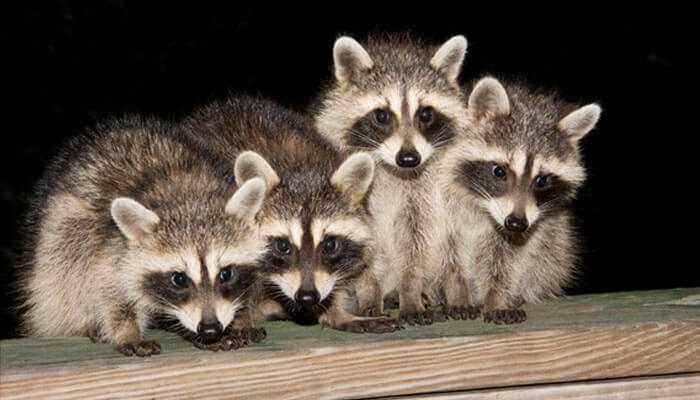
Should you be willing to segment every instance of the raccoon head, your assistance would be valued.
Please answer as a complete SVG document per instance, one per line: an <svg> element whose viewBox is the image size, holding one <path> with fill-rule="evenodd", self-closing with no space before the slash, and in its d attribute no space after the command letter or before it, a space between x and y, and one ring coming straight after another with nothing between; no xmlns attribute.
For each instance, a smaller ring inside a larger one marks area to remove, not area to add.
<svg viewBox="0 0 700 400"><path fill-rule="evenodd" d="M545 216L554 214L566 208L585 179L585 172L580 156L579 141L595 127L602 109L594 103L577 109L561 101L554 95L535 92L522 86L512 85L505 89L497 79L483 78L475 86L468 100L469 129L447 156L450 160L454 182L460 190L470 195L492 218L506 232L523 233Z"/></svg>
<svg viewBox="0 0 700 400"><path fill-rule="evenodd" d="M127 294L133 302L147 310L147 314L159 316L176 324L185 335L202 342L210 342L218 340L234 318L238 310L246 305L248 290L255 281L257 262L265 250L265 243L259 236L254 219L262 205L267 186L262 179L256 178L246 182L226 201L228 194L222 191L211 193L199 192L191 197L173 199L173 204L156 204L150 209L130 198L116 198L111 204L111 216L126 240L127 250L121 262L120 279L126 282Z"/></svg>
<svg viewBox="0 0 700 400"><path fill-rule="evenodd" d="M264 258L262 270L276 299L294 315L316 316L331 302L334 291L359 274L371 254L371 234L365 198L373 179L374 163L370 155L362 152L350 156L331 174L332 168L315 184L312 177L306 180L302 172L282 180L261 157L250 152L245 152L236 159L236 177L267 175L275 185L271 186L269 198L260 214L261 234L267 238L268 250Z"/></svg>
<svg viewBox="0 0 700 400"><path fill-rule="evenodd" d="M463 36L454 36L436 50L404 37L392 37L380 39L370 38L366 49L351 37L341 37L335 43L333 51L335 71L335 85L325 95L316 114L317 128L338 147L365 150L370 152L385 164L399 171L415 171L429 160L436 150L440 149L452 139L464 112L463 96L458 83L458 78L466 51L467 43Z"/></svg>

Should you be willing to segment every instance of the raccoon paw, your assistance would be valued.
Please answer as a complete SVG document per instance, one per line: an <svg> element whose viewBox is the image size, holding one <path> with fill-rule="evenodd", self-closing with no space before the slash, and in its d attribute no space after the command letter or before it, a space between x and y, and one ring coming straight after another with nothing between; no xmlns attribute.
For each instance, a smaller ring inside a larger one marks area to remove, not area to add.
<svg viewBox="0 0 700 400"><path fill-rule="evenodd" d="M199 349L204 350L215 351L213 352L222 351L229 351L238 349L247 346L249 343L249 341L245 340L236 334L232 335L225 335L218 341L210 343L205 343L197 340L193 341L193 345Z"/></svg>
<svg viewBox="0 0 700 400"><path fill-rule="evenodd" d="M100 336L98 330L94 327L88 329L86 333L87 337L91 340L92 343L101 344L107 343L110 341L105 338Z"/></svg>
<svg viewBox="0 0 700 400"><path fill-rule="evenodd" d="M475 306L468 306L464 307L458 306L446 306L443 311L446 316L451 319L456 320L473 320L479 317L481 312L480 308Z"/></svg>
<svg viewBox="0 0 700 400"><path fill-rule="evenodd" d="M161 350L159 343L153 340L148 341L144 341L133 343L127 343L121 344L117 346L117 351L127 356L131 356L148 357L148 356L160 354Z"/></svg>
<svg viewBox="0 0 700 400"><path fill-rule="evenodd" d="M360 315L368 317L389 317L389 313L383 313L375 306L369 306L364 309L360 310L359 316Z"/></svg>
<svg viewBox="0 0 700 400"><path fill-rule="evenodd" d="M421 312L407 312L401 311L399 314L399 320L402 324L415 325L430 325L434 322L442 322L446 320L445 315L441 313L437 313L432 310L426 310Z"/></svg>
<svg viewBox="0 0 700 400"><path fill-rule="evenodd" d="M267 336L266 330L261 327L257 328L245 328L233 332L232 335L237 335L241 339L248 343L257 343L263 341Z"/></svg>
<svg viewBox="0 0 700 400"><path fill-rule="evenodd" d="M357 319L340 325L336 327L336 329L354 333L373 333L380 334L393 332L402 329L399 323L396 319L385 317L375 317L377 318Z"/></svg>
<svg viewBox="0 0 700 400"><path fill-rule="evenodd" d="M525 311L520 309L496 309L484 313L484 322L492 322L496 324L510 324L521 323L525 321L527 317Z"/></svg>

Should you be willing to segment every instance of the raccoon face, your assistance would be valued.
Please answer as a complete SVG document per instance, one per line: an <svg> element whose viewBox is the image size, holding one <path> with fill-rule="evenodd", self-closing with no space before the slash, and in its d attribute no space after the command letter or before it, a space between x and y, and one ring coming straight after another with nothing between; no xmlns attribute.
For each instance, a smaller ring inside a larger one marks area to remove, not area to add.
<svg viewBox="0 0 700 400"><path fill-rule="evenodd" d="M312 311L330 302L332 293L337 287L356 275L367 258L367 250L370 234L365 221L359 218L347 217L343 219L307 217L278 222L276 227L268 226L269 250L264 261L264 270L269 280L286 298L285 303L292 303L294 308Z"/></svg>
<svg viewBox="0 0 700 400"><path fill-rule="evenodd" d="M523 233L545 215L556 213L567 207L585 178L585 172L580 159L578 143L597 123L601 110L598 105L592 104L572 112L562 118L564 105L554 99L532 94L514 86L511 99L502 85L495 79L485 78L476 85L469 99L469 109L473 128L456 147L453 153L457 155L453 173L457 184L468 192L499 226L509 232Z"/></svg>
<svg viewBox="0 0 700 400"><path fill-rule="evenodd" d="M238 310L246 305L246 293L256 280L256 266L265 250L265 244L258 234L254 219L261 207L266 190L265 182L257 177L243 184L226 204L222 201L218 203L218 211L204 216L187 213L187 206L173 212L164 210L158 215L132 199L120 198L113 201L111 210L113 219L127 239L127 251L122 261L121 278L126 281L130 297L153 315L162 316L185 329L186 335L205 343L217 341L235 317Z"/></svg>
<svg viewBox="0 0 700 400"><path fill-rule="evenodd" d="M370 252L371 235L368 215L365 208L365 197L373 180L374 162L367 153L356 153L348 158L333 174L323 188L318 188L307 198L296 198L282 191L287 183L283 181L275 188L260 217L261 233L267 240L267 251L264 257L261 270L280 302L295 311L302 311L317 315L332 299L332 293L349 279L357 275L364 266ZM260 171L247 174L253 176L272 171L266 163L256 167L255 157L247 153L238 156L236 163L237 176L245 176L244 171Z"/></svg>
<svg viewBox="0 0 700 400"><path fill-rule="evenodd" d="M467 44L463 36L456 36L445 43L433 54L426 52L426 48L410 42L396 44L393 48L385 43L371 46L369 52L352 38L344 37L337 40L334 47L336 86L325 100L321 110L317 116L317 127L339 146L369 151L385 164L403 171L415 170L426 163L436 150L446 145L454 136L464 109L462 95L457 82ZM375 59L370 56L370 52L374 53Z"/></svg>

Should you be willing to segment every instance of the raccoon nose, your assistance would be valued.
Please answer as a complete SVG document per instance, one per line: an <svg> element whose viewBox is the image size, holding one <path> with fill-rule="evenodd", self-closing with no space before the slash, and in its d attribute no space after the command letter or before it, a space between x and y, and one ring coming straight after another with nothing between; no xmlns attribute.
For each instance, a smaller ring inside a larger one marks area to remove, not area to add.
<svg viewBox="0 0 700 400"><path fill-rule="evenodd" d="M319 303L320 299L320 295L317 290L299 290L296 295L296 301L301 304L307 307L313 306Z"/></svg>
<svg viewBox="0 0 700 400"><path fill-rule="evenodd" d="M511 213L505 220L505 226L509 231L516 232L524 232L529 227L528 221L524 218L517 216Z"/></svg>
<svg viewBox="0 0 700 400"><path fill-rule="evenodd" d="M198 323L197 331L199 336L206 342L213 342L220 339L223 330L221 325L218 321L208 322L202 322Z"/></svg>
<svg viewBox="0 0 700 400"><path fill-rule="evenodd" d="M406 168L413 168L419 165L421 161L421 157L419 153L413 148L408 149L403 147L396 155L396 163L399 167Z"/></svg>

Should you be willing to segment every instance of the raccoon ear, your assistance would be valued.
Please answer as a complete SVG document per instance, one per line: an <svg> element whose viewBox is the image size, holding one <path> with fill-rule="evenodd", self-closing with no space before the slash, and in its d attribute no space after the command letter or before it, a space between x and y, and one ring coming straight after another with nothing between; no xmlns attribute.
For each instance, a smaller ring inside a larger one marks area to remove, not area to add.
<svg viewBox="0 0 700 400"><path fill-rule="evenodd" d="M159 217L153 212L134 200L126 197L121 197L112 201L111 206L111 215L117 226L128 240L136 240L152 233L155 227L159 222Z"/></svg>
<svg viewBox="0 0 700 400"><path fill-rule="evenodd" d="M482 79L476 84L471 93L468 102L469 109L476 113L478 118L489 115L495 116L498 115L510 115L510 104L506 90L497 79L491 77L487 77Z"/></svg>
<svg viewBox="0 0 700 400"><path fill-rule="evenodd" d="M580 108L564 117L559 123L559 129L572 140L576 142L588 134L595 126L599 119L602 110L600 106L596 104L590 104Z"/></svg>
<svg viewBox="0 0 700 400"><path fill-rule="evenodd" d="M236 184L241 187L246 181L255 177L260 177L264 179L268 190L271 190L279 184L280 179L274 170L266 160L256 152L250 151L243 151L236 159L234 169Z"/></svg>
<svg viewBox="0 0 700 400"><path fill-rule="evenodd" d="M439 73L443 74L450 83L457 85L457 79L460 73L463 61L465 57L468 44L466 38L462 35L458 35L451 38L440 47L434 55L430 62L432 68Z"/></svg>
<svg viewBox="0 0 700 400"><path fill-rule="evenodd" d="M353 206L361 204L367 193L374 177L374 161L368 153L364 152L358 152L347 158L336 171L331 178L331 184L345 196L348 198Z"/></svg>
<svg viewBox="0 0 700 400"><path fill-rule="evenodd" d="M255 177L244 182L227 203L225 207L225 212L247 223L252 223L255 217L261 208L267 191L267 185L262 177Z"/></svg>
<svg viewBox="0 0 700 400"><path fill-rule="evenodd" d="M373 62L370 56L364 48L355 40L349 37L341 37L334 43L333 53L336 79L341 85L349 82L360 73L370 70L373 66Z"/></svg>

